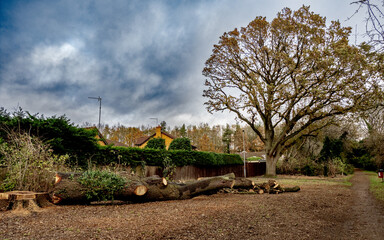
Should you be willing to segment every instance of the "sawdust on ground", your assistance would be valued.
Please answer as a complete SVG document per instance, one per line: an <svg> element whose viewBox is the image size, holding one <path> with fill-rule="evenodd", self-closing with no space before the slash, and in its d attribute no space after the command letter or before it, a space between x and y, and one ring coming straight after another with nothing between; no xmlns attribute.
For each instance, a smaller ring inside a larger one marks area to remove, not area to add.
<svg viewBox="0 0 384 240"><path fill-rule="evenodd" d="M273 195L265 194L261 195L219 194L207 196L200 196L189 200L156 202L137 204L125 204L78 206L58 206L45 208L35 212L0 212L0 239L162 239L380 239L384 233L384 207L373 199L368 190L368 179L363 172L356 172L351 181L354 186L313 184L301 186L301 192Z"/></svg>

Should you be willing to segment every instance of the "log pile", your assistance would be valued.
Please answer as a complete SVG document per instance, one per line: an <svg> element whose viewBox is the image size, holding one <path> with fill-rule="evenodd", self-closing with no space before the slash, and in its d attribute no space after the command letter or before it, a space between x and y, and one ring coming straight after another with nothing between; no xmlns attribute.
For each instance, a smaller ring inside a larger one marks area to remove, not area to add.
<svg viewBox="0 0 384 240"><path fill-rule="evenodd" d="M237 177L236 179L237 184L235 184L234 188L225 188L219 191L222 193L227 193L248 194L262 194L266 193L271 194L277 194L287 192L296 192L300 190L300 187L297 186L293 187L283 187L274 180L270 180L266 182L259 184L251 183L250 184L251 180L245 178L241 178L237 180ZM248 184L244 183L248 181Z"/></svg>

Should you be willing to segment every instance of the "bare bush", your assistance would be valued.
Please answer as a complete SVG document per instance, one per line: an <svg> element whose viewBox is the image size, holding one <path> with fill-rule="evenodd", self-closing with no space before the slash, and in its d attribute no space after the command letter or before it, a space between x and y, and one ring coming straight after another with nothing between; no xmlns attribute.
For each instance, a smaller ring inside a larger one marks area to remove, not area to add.
<svg viewBox="0 0 384 240"><path fill-rule="evenodd" d="M63 167L68 156L54 156L48 145L44 144L38 137L33 137L26 133L10 132L8 135L8 139L4 142L0 143L0 157L1 155L0 165L6 169L6 177L0 187L0 189L5 191L14 190L41 191L48 191L52 188L54 180L55 170Z"/></svg>

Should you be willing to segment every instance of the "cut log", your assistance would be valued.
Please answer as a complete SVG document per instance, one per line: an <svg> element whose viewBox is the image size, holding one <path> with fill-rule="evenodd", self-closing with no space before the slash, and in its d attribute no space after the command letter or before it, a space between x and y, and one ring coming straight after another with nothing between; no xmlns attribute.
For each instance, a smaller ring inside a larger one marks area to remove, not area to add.
<svg viewBox="0 0 384 240"><path fill-rule="evenodd" d="M273 194L277 194L287 192L296 192L300 190L300 187L297 186L289 188L286 188L277 183L277 181L275 180L268 180L268 182L266 182L259 184L255 184L254 189L254 190L260 194L266 193Z"/></svg>
<svg viewBox="0 0 384 240"><path fill-rule="evenodd" d="M232 187L237 188L246 189L250 190L248 189L253 189L255 185L255 183L251 180L246 178L236 177L235 180L234 186Z"/></svg>
<svg viewBox="0 0 384 240"><path fill-rule="evenodd" d="M57 184L63 179L74 179L76 176L76 178L81 176L81 173L66 173L58 172L57 174L56 172L55 180L55 184Z"/></svg>
<svg viewBox="0 0 384 240"><path fill-rule="evenodd" d="M183 184L173 183L169 183L165 188L154 185L148 185L148 191L143 197L139 198L133 198L129 201L136 202L160 201L167 200L177 200L188 199L199 195L217 193L220 189L227 188L232 188L234 184L234 180L230 179L226 176L218 176Z"/></svg>
<svg viewBox="0 0 384 240"><path fill-rule="evenodd" d="M161 177L157 175L152 175L154 176L147 177L141 180L144 182L150 185L156 185L161 188L165 188L168 184L168 181L163 177Z"/></svg>
<svg viewBox="0 0 384 240"><path fill-rule="evenodd" d="M257 186L264 191L264 192L269 193L270 187L271 186L267 183L263 183Z"/></svg>
<svg viewBox="0 0 384 240"><path fill-rule="evenodd" d="M52 198L54 204L87 204L98 199L92 199L88 198L86 194L88 189L79 183L76 179L82 174L69 174L57 173L56 179L60 179L55 184ZM125 200L133 196L141 196L145 195L148 189L144 183L134 180L128 180L124 187L121 191L114 193L113 197L117 200Z"/></svg>

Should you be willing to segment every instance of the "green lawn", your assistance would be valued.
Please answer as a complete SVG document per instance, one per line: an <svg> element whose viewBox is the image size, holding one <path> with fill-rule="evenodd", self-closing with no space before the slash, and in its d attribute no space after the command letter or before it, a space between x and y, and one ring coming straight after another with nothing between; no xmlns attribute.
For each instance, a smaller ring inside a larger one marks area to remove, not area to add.
<svg viewBox="0 0 384 240"><path fill-rule="evenodd" d="M369 175L370 181L370 190L375 197L384 203L384 182L382 182L382 179L378 178L378 174L375 172L364 172Z"/></svg>
<svg viewBox="0 0 384 240"><path fill-rule="evenodd" d="M250 178L257 184L265 182L271 179L276 180L279 184L290 187L292 186L315 185L338 185L351 186L350 178L354 175L334 177L335 178L329 177L316 177L300 176L278 175L277 177L273 178L258 177ZM384 183L378 176L376 172L365 171L365 173L369 176L370 182L370 190L375 197L384 203Z"/></svg>
<svg viewBox="0 0 384 240"><path fill-rule="evenodd" d="M269 180L269 179L273 179L277 181L278 183L283 185L286 186L292 186L313 185L342 185L351 186L351 184L349 180L353 175L334 177L335 178L329 177L319 177L299 176L278 175L277 177L273 178L269 178L259 177L251 178L256 184L265 182Z"/></svg>

